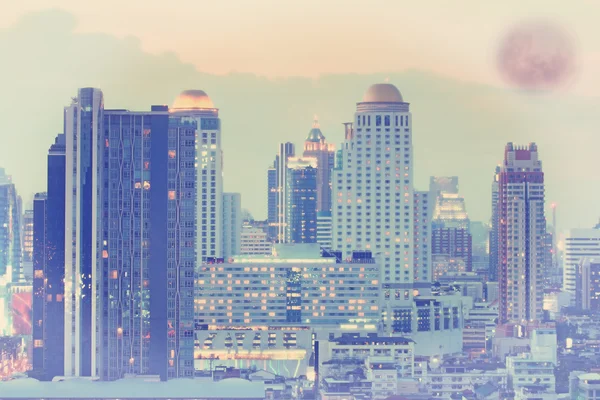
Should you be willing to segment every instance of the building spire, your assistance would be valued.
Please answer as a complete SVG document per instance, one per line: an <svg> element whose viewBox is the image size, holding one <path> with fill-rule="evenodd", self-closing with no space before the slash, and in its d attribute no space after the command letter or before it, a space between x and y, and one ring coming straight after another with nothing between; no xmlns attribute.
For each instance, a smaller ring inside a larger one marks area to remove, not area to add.
<svg viewBox="0 0 600 400"><path fill-rule="evenodd" d="M313 118L313 126L311 127L316 128L318 128L316 129L320 128L319 119L318 120L318 115L315 114Z"/></svg>

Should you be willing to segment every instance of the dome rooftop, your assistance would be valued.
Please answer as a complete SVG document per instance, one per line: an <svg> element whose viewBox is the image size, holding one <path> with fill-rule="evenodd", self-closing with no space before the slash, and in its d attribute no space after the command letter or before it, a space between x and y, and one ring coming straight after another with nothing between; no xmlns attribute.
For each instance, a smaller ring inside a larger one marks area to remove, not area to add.
<svg viewBox="0 0 600 400"><path fill-rule="evenodd" d="M176 98L173 104L172 109L211 109L215 108L213 102L206 93L202 90L185 90Z"/></svg>
<svg viewBox="0 0 600 400"><path fill-rule="evenodd" d="M325 140L325 136L322 133L320 129L320 125L316 116L313 123L313 126L308 135L306 141L309 142L321 142L321 140Z"/></svg>
<svg viewBox="0 0 600 400"><path fill-rule="evenodd" d="M380 83L370 86L369 88L365 93L363 97L363 103L403 103L404 101L400 92L395 86L389 83Z"/></svg>

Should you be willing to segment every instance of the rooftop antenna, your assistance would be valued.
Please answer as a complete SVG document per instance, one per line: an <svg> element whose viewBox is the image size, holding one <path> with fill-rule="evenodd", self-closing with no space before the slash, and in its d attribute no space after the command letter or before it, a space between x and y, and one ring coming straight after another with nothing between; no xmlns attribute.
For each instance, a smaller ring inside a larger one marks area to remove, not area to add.
<svg viewBox="0 0 600 400"><path fill-rule="evenodd" d="M318 115L315 114L313 117L313 128L320 128L319 123Z"/></svg>

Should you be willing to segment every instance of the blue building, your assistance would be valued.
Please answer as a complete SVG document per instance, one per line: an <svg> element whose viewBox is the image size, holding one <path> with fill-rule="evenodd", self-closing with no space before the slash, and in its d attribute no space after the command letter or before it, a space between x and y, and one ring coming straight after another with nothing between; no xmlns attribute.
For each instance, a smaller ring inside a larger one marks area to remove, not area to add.
<svg viewBox="0 0 600 400"><path fill-rule="evenodd" d="M50 380L55 376L64 375L64 321L65 235L65 134L59 134L56 138L55 143L49 149L47 161L47 192L35 194L34 202L33 264L34 268L33 291L33 370L42 379Z"/></svg>
<svg viewBox="0 0 600 400"><path fill-rule="evenodd" d="M315 158L307 157L300 158L290 157L287 162L287 177L286 181L287 189L286 201L287 201L286 209L287 215L286 222L286 243L317 243L317 191L318 186L317 182L318 176L317 161Z"/></svg>

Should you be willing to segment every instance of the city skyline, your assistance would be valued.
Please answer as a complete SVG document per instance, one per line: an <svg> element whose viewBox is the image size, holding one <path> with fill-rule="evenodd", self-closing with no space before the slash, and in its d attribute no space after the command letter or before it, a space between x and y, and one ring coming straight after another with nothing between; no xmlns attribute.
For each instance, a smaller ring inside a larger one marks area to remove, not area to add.
<svg viewBox="0 0 600 400"><path fill-rule="evenodd" d="M43 166L44 144L62 128L54 110L63 106L55 99L70 96L78 87L89 86L101 87L110 103L119 108L141 109L147 104L170 104L180 91L189 88L199 88L207 92L228 122L223 129L223 149L229 154L224 173L227 177L224 190L243 193L244 205L259 219L267 217L264 202L266 190L254 190L255 186L235 171L242 165L254 176L268 164L279 143L289 140L300 146L314 114L319 114L322 128L331 144L338 146L343 137L342 123L347 121L347 112L368 84L388 78L414 102L420 120L415 132L417 171L415 181L421 188L431 175L456 175L461 177L463 194L470 205L470 218L487 221L491 215L485 202L491 194L482 185L487 179L484 170L492 168L501 161L494 149L510 141L538 143L548 156L548 199L558 204L559 234L568 228L590 226L589 214L600 214L600 207L590 200L600 186L591 184L591 197L567 196L585 181L598 182L599 178L585 167L585 159L591 156L593 145L582 148L561 146L560 142L575 134L592 144L598 140L594 134L596 98L582 96L566 89L556 92L529 94L502 86L472 83L419 67L411 70L401 66L394 72L365 73L353 76L334 73L314 78L263 78L259 75L238 73L216 75L200 72L201 68L181 61L176 57L147 53L139 43L105 34L89 34L75 28L74 16L55 10L30 15L18 25L7 25L0 33L0 40L11 60L24 56L23 62L28 65L49 65L43 72L29 67L14 69L10 63L5 66L7 74L18 77L28 73L28 84L6 81L7 100L1 101L6 111L17 118L0 121L0 129L19 133L19 139L3 137L12 146L0 146L0 155L26 201L42 184L41 174L31 173ZM48 52L35 50L37 45L26 38L48 33L48 45L61 55L52 63L45 62ZM16 106L24 101L39 109L38 117L27 127L16 122L25 117L25 109ZM14 155L26 148L34 155L33 168L26 168ZM70 48L76 49L80 61L71 66L61 60L73 59ZM23 97L34 84L39 95L34 99ZM98 58L87 50L96 47L103 65L92 62ZM115 52L125 57L118 63L107 56ZM31 48L34 55L22 55L20 47ZM545 118L549 109L555 112L553 120ZM466 151L470 157L454 157ZM164 71L172 71L167 82ZM150 78L156 85L146 85Z"/></svg>

